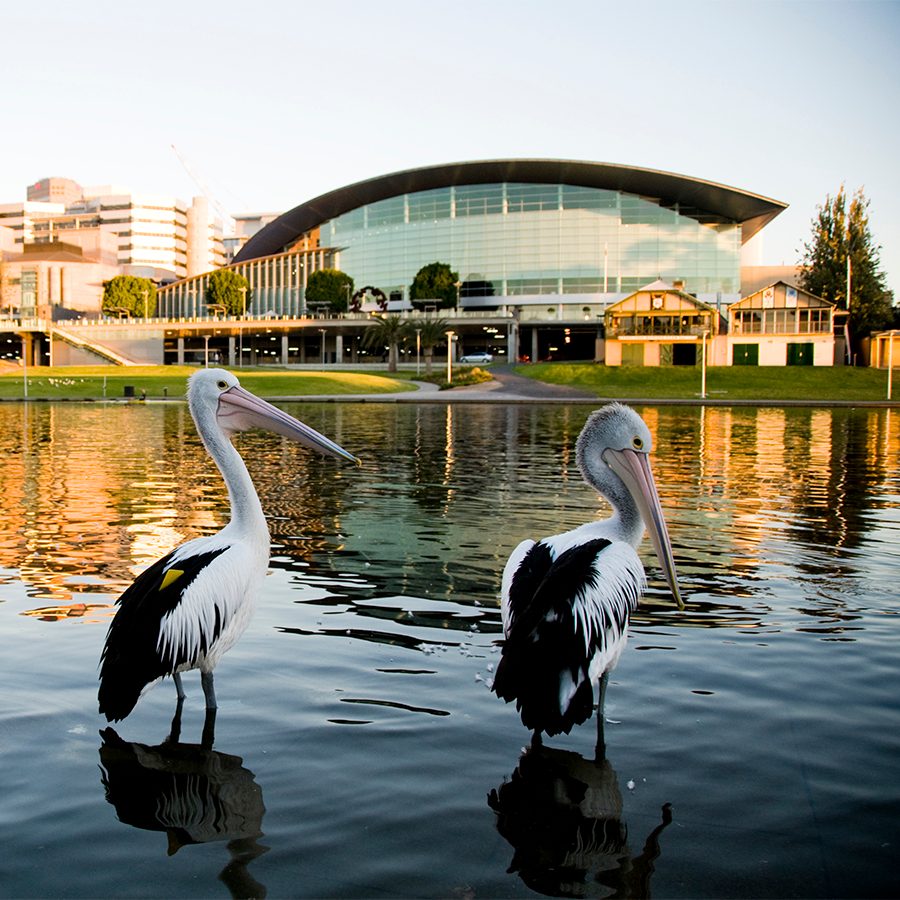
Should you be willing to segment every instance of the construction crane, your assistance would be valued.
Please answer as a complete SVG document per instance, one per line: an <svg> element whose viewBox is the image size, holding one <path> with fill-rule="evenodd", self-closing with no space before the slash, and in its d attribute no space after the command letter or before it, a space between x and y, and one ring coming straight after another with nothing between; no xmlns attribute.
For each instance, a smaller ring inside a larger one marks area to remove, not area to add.
<svg viewBox="0 0 900 900"><path fill-rule="evenodd" d="M221 218L224 232L233 234L235 231L235 222L234 218L212 194L204 182L199 178L175 145L171 144L171 148L188 175L194 182L200 190L202 194L214 208Z"/></svg>

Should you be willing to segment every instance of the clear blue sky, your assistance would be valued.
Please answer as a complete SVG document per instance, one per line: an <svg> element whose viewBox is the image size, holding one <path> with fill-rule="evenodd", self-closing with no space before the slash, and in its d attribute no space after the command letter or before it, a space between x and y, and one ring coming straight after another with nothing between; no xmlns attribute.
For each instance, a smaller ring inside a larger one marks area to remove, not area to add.
<svg viewBox="0 0 900 900"><path fill-rule="evenodd" d="M864 187L888 285L900 296L900 2L602 2L598 0L429 0L320 2L159 0L149 3L51 1L6 6L0 31L4 134L0 154L0 203L24 199L24 186L50 174L70 177L85 185L120 184L138 192L172 194L187 199L201 192L170 147L175 144L200 182L229 212L284 211L329 189L397 170L451 161L508 157L571 158L651 167L715 181L788 202L791 207L766 228L755 254L758 263L795 263L810 232L817 205L840 187Z"/></svg>

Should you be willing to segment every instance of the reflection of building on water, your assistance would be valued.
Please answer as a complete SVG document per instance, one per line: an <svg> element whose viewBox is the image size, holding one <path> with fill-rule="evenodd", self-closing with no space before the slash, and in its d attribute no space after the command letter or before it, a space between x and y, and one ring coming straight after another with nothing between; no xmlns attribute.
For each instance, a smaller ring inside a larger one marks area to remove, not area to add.
<svg viewBox="0 0 900 900"><path fill-rule="evenodd" d="M263 897L267 891L249 874L248 865L268 849L257 842L262 835L262 821L265 811L261 789L248 769L243 767L241 758L198 745L166 742L153 746L123 741L111 727L101 732L103 742L100 748L102 779L108 802L114 806L119 820L136 828L167 833L169 855L190 844L226 841L230 859L219 876L235 897Z"/></svg>
<svg viewBox="0 0 900 900"><path fill-rule="evenodd" d="M660 854L660 836L673 817L668 804L662 806L660 823L645 839L639 853L635 854L630 843L616 772L607 759L587 760L577 753L533 744L523 755L510 780L488 794L488 804L497 814L497 829L515 850L508 871L517 873L528 888L550 896L583 897L650 897L650 881Z"/></svg>
<svg viewBox="0 0 900 900"><path fill-rule="evenodd" d="M2 404L0 408L0 452L4 461L0 473L0 567L14 569L31 594L50 601L60 609L75 597L90 602L83 594L109 595L128 585L136 573L186 539L218 530L227 518L227 495L213 464L207 460L184 405ZM305 509L309 491L301 480L292 482L289 490L273 476L263 486L281 508ZM281 453L278 441L254 444L261 456ZM291 471L290 457L275 469L283 474ZM330 526L312 525L310 533L327 531ZM74 618L67 614L48 618Z"/></svg>
<svg viewBox="0 0 900 900"><path fill-rule="evenodd" d="M373 535L378 537L377 559L393 572L392 591L417 594L424 561L441 557L437 544L449 541L461 550L485 545L485 521L502 513L511 530L508 544L497 538L496 573L520 535L511 536L513 526L527 526L529 535L559 530L566 515L579 525L587 508L605 516L604 506L582 482L574 462L574 442L591 406L529 404L450 406L434 405L319 404L302 409L311 426L359 448L367 460L363 482L354 473L319 475L315 460L298 467L298 450L253 434L239 439L270 520L271 535L282 556L301 561L334 548L333 536L341 533L346 557L374 558ZM0 404L0 566L16 570L30 592L49 606L76 600L105 600L131 581L136 571L184 539L218 530L227 514L227 497L212 464L206 459L184 405ZM887 410L729 407L647 407L640 409L654 436L658 487L674 539L695 567L756 569L770 556L771 543L803 519L805 532L790 531L790 539L825 549L800 564L822 567L850 535L872 533L871 496L886 486L900 454L900 421ZM491 574L459 566L440 571L446 596L477 590ZM552 482L553 496L541 492Z"/></svg>

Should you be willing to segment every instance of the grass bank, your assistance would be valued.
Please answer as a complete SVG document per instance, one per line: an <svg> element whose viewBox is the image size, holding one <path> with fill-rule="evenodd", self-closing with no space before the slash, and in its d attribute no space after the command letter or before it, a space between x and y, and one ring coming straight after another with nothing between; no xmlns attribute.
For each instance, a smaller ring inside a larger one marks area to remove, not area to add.
<svg viewBox="0 0 900 900"><path fill-rule="evenodd" d="M133 389L134 397L141 397L143 391L148 399L184 398L187 378L197 369L191 367L169 366L120 368L97 366L93 367L44 367L28 371L28 398L45 400L95 400L124 398L126 387ZM374 394L416 390L405 380L367 372L276 371L249 368L235 371L245 388L261 396L289 396ZM21 369L0 372L0 399L22 399L24 394L23 375Z"/></svg>
<svg viewBox="0 0 900 900"><path fill-rule="evenodd" d="M764 401L792 400L837 401L883 401L886 397L887 372L879 369L842 367L726 367L707 367L706 390L709 399ZM699 367L612 367L591 363L538 363L514 368L515 373L549 383L569 385L603 397L622 399L696 399L701 394L701 371ZM895 378L894 399L900 399L900 379Z"/></svg>

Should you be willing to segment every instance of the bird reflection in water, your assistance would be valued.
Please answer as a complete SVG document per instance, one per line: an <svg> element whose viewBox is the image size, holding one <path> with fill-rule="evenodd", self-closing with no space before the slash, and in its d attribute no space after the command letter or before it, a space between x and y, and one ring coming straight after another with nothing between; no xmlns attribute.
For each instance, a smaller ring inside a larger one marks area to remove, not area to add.
<svg viewBox="0 0 900 900"><path fill-rule="evenodd" d="M629 847L627 826L623 818L623 804L615 770L605 756L590 760L574 752L551 748L534 741L523 754L510 780L488 794L488 804L497 814L497 830L515 849L508 871L515 872L530 889L549 896L580 897L650 897L650 882L660 850L659 837L672 820L670 804L663 805L660 824L649 833L638 856Z"/></svg>
<svg viewBox="0 0 900 900"><path fill-rule="evenodd" d="M103 784L107 801L114 806L119 820L137 828L165 832L168 838L168 856L189 844L226 841L230 859L218 876L235 898L264 897L267 890L250 875L247 865L269 849L257 842L262 836L262 819L265 812L261 788L255 782L253 773L242 766L242 758L212 750L211 739L199 745L178 743L178 728L160 745L153 746L123 741L111 727L100 732L103 741L99 751ZM207 727L206 735L211 738L211 728Z"/></svg>

